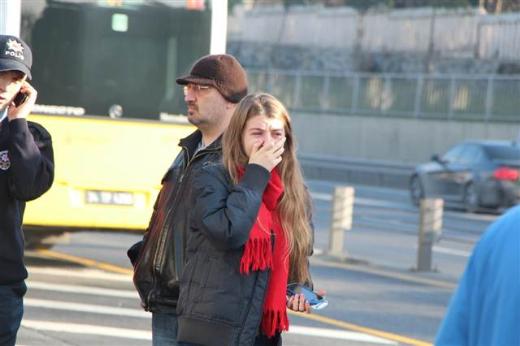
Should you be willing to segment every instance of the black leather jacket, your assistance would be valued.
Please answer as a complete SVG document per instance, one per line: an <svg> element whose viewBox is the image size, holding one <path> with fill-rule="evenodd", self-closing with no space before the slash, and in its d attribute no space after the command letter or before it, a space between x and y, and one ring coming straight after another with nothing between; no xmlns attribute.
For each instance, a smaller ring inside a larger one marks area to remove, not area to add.
<svg viewBox="0 0 520 346"><path fill-rule="evenodd" d="M221 146L220 138L207 147L195 153L196 149L202 138L200 131L196 131L189 136L181 140L179 144L181 151L162 180L162 187L155 204L153 213L147 230L142 241L129 248L128 254L134 266L134 284L140 296L143 308L148 311L175 312L179 293L179 280L184 264L184 255L186 244L186 232L189 226L189 218L190 212L193 207L189 202L189 197L193 188L192 184L193 176L202 166L210 162L216 162L221 160Z"/></svg>

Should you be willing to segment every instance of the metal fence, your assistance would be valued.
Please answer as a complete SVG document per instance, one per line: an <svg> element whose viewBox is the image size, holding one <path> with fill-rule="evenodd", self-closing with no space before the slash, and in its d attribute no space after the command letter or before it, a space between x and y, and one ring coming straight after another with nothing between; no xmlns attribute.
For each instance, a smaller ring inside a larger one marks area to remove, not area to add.
<svg viewBox="0 0 520 346"><path fill-rule="evenodd" d="M520 121L520 77L505 77L494 75L471 75L379 74L351 73L346 74L318 73L295 71L269 70L270 71L248 70L251 91L267 91L278 97L292 111L362 115L371 115L434 119L515 122Z"/></svg>

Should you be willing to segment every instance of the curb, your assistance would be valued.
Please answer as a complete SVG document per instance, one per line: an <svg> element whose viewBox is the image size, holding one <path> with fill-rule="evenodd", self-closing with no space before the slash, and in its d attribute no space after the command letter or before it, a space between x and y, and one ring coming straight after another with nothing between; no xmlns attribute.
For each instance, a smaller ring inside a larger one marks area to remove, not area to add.
<svg viewBox="0 0 520 346"><path fill-rule="evenodd" d="M434 272L426 273L422 273L395 268L385 267L372 264L368 261L354 258L338 257L323 254L310 257L311 264L321 265L324 266L374 275L415 284L450 290L454 290L457 286L457 282L440 278L432 278L427 276L440 275Z"/></svg>

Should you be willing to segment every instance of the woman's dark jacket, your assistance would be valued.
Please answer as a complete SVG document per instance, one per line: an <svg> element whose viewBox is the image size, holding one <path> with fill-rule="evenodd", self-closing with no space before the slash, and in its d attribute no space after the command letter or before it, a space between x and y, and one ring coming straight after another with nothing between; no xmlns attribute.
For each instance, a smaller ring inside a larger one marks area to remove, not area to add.
<svg viewBox="0 0 520 346"><path fill-rule="evenodd" d="M262 200L263 193L271 176L266 169L253 163L247 166L240 183L234 185L222 164L209 164L195 175L191 227L187 242L186 257L187 263L181 278L179 302L177 306L178 320L178 341L187 342L209 346L253 345L261 322L263 304L269 277L269 271L257 271L243 276L239 271L243 248L249 237L249 233L256 219Z"/></svg>

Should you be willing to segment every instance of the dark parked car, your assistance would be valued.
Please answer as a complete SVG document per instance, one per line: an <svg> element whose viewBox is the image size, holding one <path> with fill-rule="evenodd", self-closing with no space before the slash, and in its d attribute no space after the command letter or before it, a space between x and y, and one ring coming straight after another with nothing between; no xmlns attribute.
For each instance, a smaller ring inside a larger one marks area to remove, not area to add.
<svg viewBox="0 0 520 346"><path fill-rule="evenodd" d="M506 141L466 141L451 148L443 156L433 155L432 161L417 166L410 180L410 191L412 202L417 205L422 197L442 197L448 205L462 205L469 212L474 212L485 208L500 209L509 207L520 202L520 146L514 142Z"/></svg>

